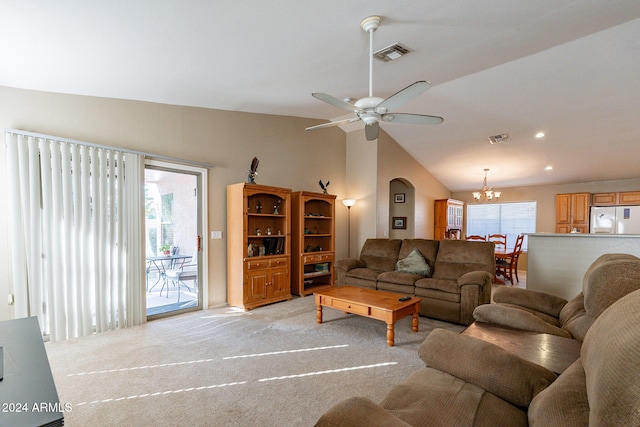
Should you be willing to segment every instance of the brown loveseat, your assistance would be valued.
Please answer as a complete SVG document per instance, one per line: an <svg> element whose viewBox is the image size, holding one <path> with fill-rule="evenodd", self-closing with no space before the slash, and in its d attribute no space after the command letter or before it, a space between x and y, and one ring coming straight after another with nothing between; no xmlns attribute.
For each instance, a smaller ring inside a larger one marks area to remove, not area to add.
<svg viewBox="0 0 640 427"><path fill-rule="evenodd" d="M544 368L520 358L490 343L442 329L435 329L420 346L419 353L426 366L392 389L379 405L363 397L350 398L334 406L318 420L316 426L387 426L476 426L507 427L528 426L640 426L640 420L640 322L640 289L618 300L599 316L586 334L581 350L581 357L559 376Z"/></svg>
<svg viewBox="0 0 640 427"><path fill-rule="evenodd" d="M358 259L353 258L338 260L336 264L337 285L351 285L389 291L409 295L414 295L422 298L420 310L421 315L455 323L467 325L473 322L473 311L475 307L490 302L492 281L495 270L494 244L490 242L473 242L457 240L399 239L368 239L364 244Z"/></svg>
<svg viewBox="0 0 640 427"><path fill-rule="evenodd" d="M496 289L493 296L493 303L476 308L473 314L476 320L534 332L545 333L572 338L582 341L588 329L599 315L614 302L633 291L640 289L640 258L627 254L604 254L594 261L584 275L583 284L583 291L570 301L548 294L520 288L502 287Z"/></svg>

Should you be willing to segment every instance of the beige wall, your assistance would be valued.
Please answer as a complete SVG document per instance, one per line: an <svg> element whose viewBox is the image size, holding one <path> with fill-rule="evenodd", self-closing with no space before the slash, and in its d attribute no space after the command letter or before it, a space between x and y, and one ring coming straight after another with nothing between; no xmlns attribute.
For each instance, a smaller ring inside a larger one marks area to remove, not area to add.
<svg viewBox="0 0 640 427"><path fill-rule="evenodd" d="M309 119L244 113L100 98L65 95L0 87L0 127L18 129L189 160L214 164L208 179L208 230L204 239L209 249L209 305L223 304L226 300L226 185L246 180L246 171L254 155L260 159L258 183L300 190L320 191L318 180L331 181L329 191L340 199L345 198L346 138L342 130L335 128L305 133L304 128L319 122ZM12 307L7 305L7 294L13 291L9 279L9 251L6 210L0 210L0 320L14 317ZM346 257L346 209L337 209L337 257ZM224 230L224 240L208 240L209 230ZM0 200L7 200L6 178L0 179ZM0 165L5 163L5 148L3 143L0 147Z"/></svg>
<svg viewBox="0 0 640 427"><path fill-rule="evenodd" d="M391 191L390 182L395 179L402 179L414 187L414 214L412 219L414 228L415 238L433 238L434 230L434 200L451 197L451 193L388 135L381 130L377 145L378 152L377 183L377 237L389 237L390 223L390 195Z"/></svg>

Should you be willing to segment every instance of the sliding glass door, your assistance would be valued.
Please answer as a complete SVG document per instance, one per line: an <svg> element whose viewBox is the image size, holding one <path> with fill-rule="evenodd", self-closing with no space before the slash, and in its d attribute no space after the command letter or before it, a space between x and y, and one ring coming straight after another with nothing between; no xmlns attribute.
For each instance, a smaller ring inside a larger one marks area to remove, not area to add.
<svg viewBox="0 0 640 427"><path fill-rule="evenodd" d="M146 313L148 319L194 310L202 309L203 292L202 219L202 173L192 168L182 168L173 164L165 164L156 161L148 163L145 168L145 242L146 264Z"/></svg>

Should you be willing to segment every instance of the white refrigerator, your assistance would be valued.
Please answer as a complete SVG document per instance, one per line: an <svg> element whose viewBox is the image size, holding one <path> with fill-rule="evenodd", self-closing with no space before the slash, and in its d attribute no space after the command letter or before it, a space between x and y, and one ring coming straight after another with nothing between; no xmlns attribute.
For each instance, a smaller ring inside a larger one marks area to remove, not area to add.
<svg viewBox="0 0 640 427"><path fill-rule="evenodd" d="M595 234L640 234L640 206L612 206L608 207L591 207L590 233Z"/></svg>

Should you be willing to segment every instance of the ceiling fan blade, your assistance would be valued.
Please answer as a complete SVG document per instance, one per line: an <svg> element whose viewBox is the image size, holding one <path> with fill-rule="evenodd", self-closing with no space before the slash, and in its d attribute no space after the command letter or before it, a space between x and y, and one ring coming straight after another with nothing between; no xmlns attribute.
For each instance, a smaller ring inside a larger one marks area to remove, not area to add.
<svg viewBox="0 0 640 427"><path fill-rule="evenodd" d="M376 120L376 122L370 125L365 125L365 134L367 141L371 141L377 139L379 134L379 124Z"/></svg>
<svg viewBox="0 0 640 427"><path fill-rule="evenodd" d="M310 131L308 130L314 130L338 125L350 123L361 120L358 116L353 118L347 119L331 122L309 127L304 130Z"/></svg>
<svg viewBox="0 0 640 427"><path fill-rule="evenodd" d="M436 116L425 115L405 113L390 113L382 115L381 120L388 122L400 123L409 124L430 124L430 125L443 123L444 119L442 117Z"/></svg>
<svg viewBox="0 0 640 427"><path fill-rule="evenodd" d="M312 96L318 99L336 107L352 112L356 111L359 109L353 105L332 96L324 93L316 92L312 92Z"/></svg>
<svg viewBox="0 0 640 427"><path fill-rule="evenodd" d="M382 101L376 108L378 112L380 108L384 108L388 111L395 111L400 106L420 95L431 87L430 83L426 81L417 81Z"/></svg>

